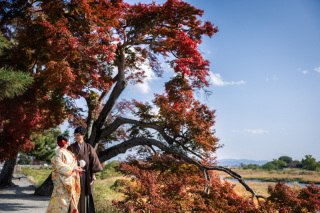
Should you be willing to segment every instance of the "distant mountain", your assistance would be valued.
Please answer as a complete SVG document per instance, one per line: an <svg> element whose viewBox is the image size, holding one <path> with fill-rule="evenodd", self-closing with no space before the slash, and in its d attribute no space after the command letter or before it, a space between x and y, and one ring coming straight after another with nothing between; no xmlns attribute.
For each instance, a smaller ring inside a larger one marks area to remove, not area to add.
<svg viewBox="0 0 320 213"><path fill-rule="evenodd" d="M240 163L249 164L256 164L260 166L270 161L265 161L261 160L257 161L256 160L240 159L221 159L219 160L218 158L217 162L218 160L218 165L221 166L239 166L242 164Z"/></svg>

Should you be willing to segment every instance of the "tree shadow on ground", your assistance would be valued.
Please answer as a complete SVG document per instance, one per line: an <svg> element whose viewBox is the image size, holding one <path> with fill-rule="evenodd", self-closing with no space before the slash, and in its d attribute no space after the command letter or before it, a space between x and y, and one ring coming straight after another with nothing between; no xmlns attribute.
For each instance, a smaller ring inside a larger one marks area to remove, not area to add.
<svg viewBox="0 0 320 213"><path fill-rule="evenodd" d="M0 212L6 211L9 212L18 212L33 209L31 210L35 212L39 212L36 210L41 210L47 206L50 199L50 196L38 196L34 195L34 190L35 190L34 186L30 185L30 186L19 186L7 188L0 191Z"/></svg>

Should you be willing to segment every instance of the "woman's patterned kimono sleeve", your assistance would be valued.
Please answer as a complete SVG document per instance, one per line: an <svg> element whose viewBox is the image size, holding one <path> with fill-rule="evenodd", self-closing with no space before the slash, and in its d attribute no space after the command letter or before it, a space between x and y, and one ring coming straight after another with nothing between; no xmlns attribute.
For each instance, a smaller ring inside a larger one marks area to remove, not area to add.
<svg viewBox="0 0 320 213"><path fill-rule="evenodd" d="M60 152L53 157L51 161L53 166L53 170L54 170L61 174L65 176L71 176L73 173L73 168L69 165L65 164L65 156Z"/></svg>

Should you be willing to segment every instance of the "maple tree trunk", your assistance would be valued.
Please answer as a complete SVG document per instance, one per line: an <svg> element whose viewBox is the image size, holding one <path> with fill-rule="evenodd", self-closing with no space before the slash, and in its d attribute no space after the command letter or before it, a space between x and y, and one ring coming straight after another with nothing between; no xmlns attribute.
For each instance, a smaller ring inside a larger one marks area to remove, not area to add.
<svg viewBox="0 0 320 213"><path fill-rule="evenodd" d="M33 194L40 196L51 196L52 194L53 189L52 174L50 174L47 179L46 179L42 185L35 189L35 193Z"/></svg>
<svg viewBox="0 0 320 213"><path fill-rule="evenodd" d="M3 188L15 186L16 185L12 183L13 174L15 165L16 165L16 159L13 158L6 161L5 162L0 174L0 188Z"/></svg>

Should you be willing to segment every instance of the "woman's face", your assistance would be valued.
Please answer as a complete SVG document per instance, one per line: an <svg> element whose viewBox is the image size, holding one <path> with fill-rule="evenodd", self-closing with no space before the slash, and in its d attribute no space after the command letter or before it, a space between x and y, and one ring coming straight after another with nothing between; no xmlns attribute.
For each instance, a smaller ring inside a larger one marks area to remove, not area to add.
<svg viewBox="0 0 320 213"><path fill-rule="evenodd" d="M70 146L71 142L69 138L68 140L64 146L64 148L68 148L66 147Z"/></svg>
<svg viewBox="0 0 320 213"><path fill-rule="evenodd" d="M70 146L71 143L70 138L69 138L67 142L67 146Z"/></svg>

